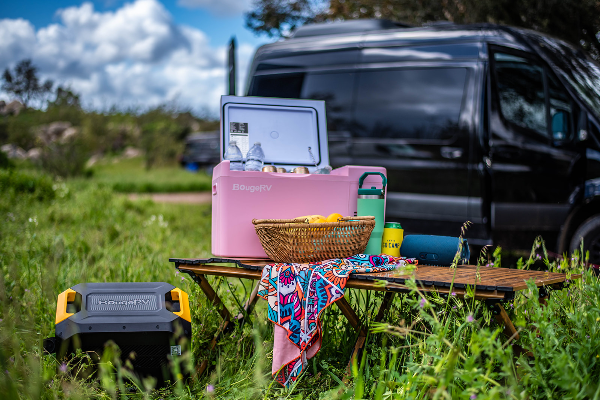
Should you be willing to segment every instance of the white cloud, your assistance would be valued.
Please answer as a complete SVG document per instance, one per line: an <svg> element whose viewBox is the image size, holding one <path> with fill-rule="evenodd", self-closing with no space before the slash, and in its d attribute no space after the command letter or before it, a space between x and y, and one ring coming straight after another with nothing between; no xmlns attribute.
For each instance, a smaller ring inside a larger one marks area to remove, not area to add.
<svg viewBox="0 0 600 400"><path fill-rule="evenodd" d="M31 58L43 77L53 79L59 84L68 85L82 95L83 102L99 109L114 105L122 107L155 105L176 99L178 104L198 110L207 109L216 114L218 110L219 98L225 91L225 80L226 46L211 47L207 36L201 31L191 27L175 24L169 12L156 0L138 0L124 5L113 12L97 12L91 3L85 3L80 6L63 9L57 12L58 23L49 25L36 31L30 22L22 19L0 19L0 69L11 67L23 58ZM241 44L238 51L238 71L245 72L253 52L252 46ZM242 83L243 76L238 78L238 82Z"/></svg>
<svg viewBox="0 0 600 400"><path fill-rule="evenodd" d="M178 0L177 4L186 8L203 8L221 16L230 16L239 15L249 10L251 6L252 0Z"/></svg>

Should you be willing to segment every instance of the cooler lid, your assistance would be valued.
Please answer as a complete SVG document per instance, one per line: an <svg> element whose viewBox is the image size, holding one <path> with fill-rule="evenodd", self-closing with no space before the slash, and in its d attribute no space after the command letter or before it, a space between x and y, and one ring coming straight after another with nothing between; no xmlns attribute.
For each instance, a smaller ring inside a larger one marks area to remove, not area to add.
<svg viewBox="0 0 600 400"><path fill-rule="evenodd" d="M285 167L306 166L312 172L315 168L316 162L318 169L329 164L328 143L324 101L291 99L232 96L221 96L221 136L220 159L222 160L230 141L235 140L244 157L255 142L260 142L265 154L265 165L280 165ZM309 152L309 146L312 152L313 158Z"/></svg>

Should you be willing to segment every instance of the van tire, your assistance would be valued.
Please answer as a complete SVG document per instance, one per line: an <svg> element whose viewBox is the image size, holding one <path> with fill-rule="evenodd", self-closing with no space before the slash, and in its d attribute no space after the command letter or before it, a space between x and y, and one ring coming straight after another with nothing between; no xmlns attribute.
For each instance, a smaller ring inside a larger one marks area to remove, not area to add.
<svg viewBox="0 0 600 400"><path fill-rule="evenodd" d="M588 219L582 224L577 229L572 237L569 248L571 254L572 253L580 248L581 241L583 240L584 254L588 251L590 252L590 257L589 262L593 264L600 264L600 215L595 215Z"/></svg>

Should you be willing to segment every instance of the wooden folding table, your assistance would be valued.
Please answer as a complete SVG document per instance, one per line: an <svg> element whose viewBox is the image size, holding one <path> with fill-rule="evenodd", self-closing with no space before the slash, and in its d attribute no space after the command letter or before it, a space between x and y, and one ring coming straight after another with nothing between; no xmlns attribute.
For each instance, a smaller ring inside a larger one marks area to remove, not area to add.
<svg viewBox="0 0 600 400"><path fill-rule="evenodd" d="M516 340L519 336L502 303L513 299L516 292L527 288L527 283L531 278L539 288L540 302L544 304L549 295L549 289L561 289L568 283L567 274L536 271L463 265L454 268L419 265L417 270L409 272L401 270L374 273L354 274L347 280L346 288L380 291L386 292L375 318L376 323L381 321L386 310L391 305L394 293L407 293L412 290L405 285L406 281L414 278L417 285L423 292L436 292L446 297L452 290L458 298L464 298L467 286L473 287L475 299L482 300L491 308L495 321L504 328L504 334ZM223 323L211 342L211 351L215 348L220 334L232 328L232 315L206 279L206 275L229 277L256 280L260 280L262 268L273 261L264 260L210 258L206 259L192 258L170 258L169 262L174 262L177 269L190 275L217 309L223 319ZM365 327L361 326L359 317L344 297L335 302L349 322L359 333L349 365L359 353L364 345L367 334ZM258 299L258 283L244 304L244 311L235 317L240 324L251 313ZM205 360L197 370L200 375L206 370L208 364ZM571 274L570 279L578 279L580 275ZM379 281L387 281L384 286ZM215 264L230 264L229 266Z"/></svg>

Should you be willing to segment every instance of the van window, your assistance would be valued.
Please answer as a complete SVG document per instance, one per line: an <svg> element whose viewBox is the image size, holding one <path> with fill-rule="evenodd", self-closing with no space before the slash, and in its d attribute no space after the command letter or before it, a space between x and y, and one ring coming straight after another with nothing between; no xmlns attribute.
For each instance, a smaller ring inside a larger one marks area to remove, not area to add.
<svg viewBox="0 0 600 400"><path fill-rule="evenodd" d="M293 73L289 74L259 75L254 77L248 94L250 96L272 97L283 98L300 98L304 77L304 73Z"/></svg>
<svg viewBox="0 0 600 400"><path fill-rule="evenodd" d="M364 71L360 73L355 105L353 133L357 136L368 137L437 140L441 140L453 138L459 128L459 120L464 94L467 72L467 68L423 68L419 69L404 69Z"/></svg>
<svg viewBox="0 0 600 400"><path fill-rule="evenodd" d="M308 73L305 78L301 96L302 99L325 100L326 104L326 109L327 125L328 131L348 131L350 128L351 111L353 98L354 84L356 73L352 72L343 72L341 73Z"/></svg>
<svg viewBox="0 0 600 400"><path fill-rule="evenodd" d="M348 131L351 117L351 109L353 98L354 84L356 73L352 72L308 72L308 73L260 75L253 78L249 96L256 96L286 98L296 98L318 100L325 100L326 104L327 127L329 131Z"/></svg>
<svg viewBox="0 0 600 400"><path fill-rule="evenodd" d="M556 144L571 140L572 136L572 106L570 98L567 92L552 74L548 74L548 87L550 111L552 140Z"/></svg>
<svg viewBox="0 0 600 400"><path fill-rule="evenodd" d="M521 57L495 52L494 57L499 103L502 116L509 122L521 127L529 129L547 139L548 136L543 75L543 66Z"/></svg>

